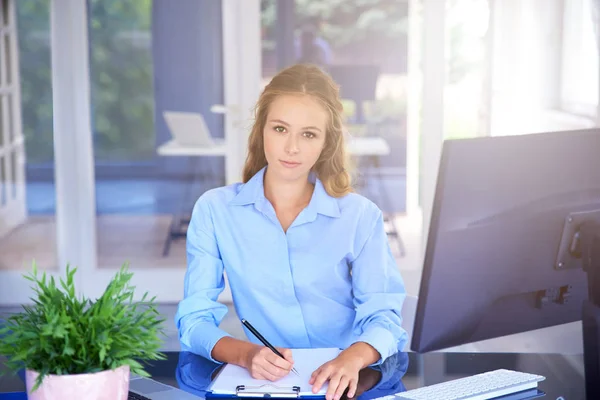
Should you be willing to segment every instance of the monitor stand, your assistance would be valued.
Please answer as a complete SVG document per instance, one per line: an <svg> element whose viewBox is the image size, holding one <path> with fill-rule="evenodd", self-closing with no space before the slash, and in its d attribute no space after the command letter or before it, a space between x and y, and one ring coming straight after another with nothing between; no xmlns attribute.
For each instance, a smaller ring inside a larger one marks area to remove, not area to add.
<svg viewBox="0 0 600 400"><path fill-rule="evenodd" d="M582 323L583 339L586 394L586 399L600 399L600 223L594 219L590 219L581 224L578 231L580 235L579 239L579 244L580 254L584 270L587 274L588 286L588 298L584 303L582 309Z"/></svg>

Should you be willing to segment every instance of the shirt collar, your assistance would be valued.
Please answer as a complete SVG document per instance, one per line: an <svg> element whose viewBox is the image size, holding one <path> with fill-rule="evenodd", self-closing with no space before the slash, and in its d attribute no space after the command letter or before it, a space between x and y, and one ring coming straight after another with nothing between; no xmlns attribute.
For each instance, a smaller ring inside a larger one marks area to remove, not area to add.
<svg viewBox="0 0 600 400"><path fill-rule="evenodd" d="M309 204L305 210L309 217L313 215L312 219L316 218L316 214L320 214L331 217L340 217L340 211L338 203L336 199L327 193L321 181L312 172L309 178L315 185L313 194ZM247 182L241 186L236 196L231 200L229 204L234 205L243 205L254 204L261 209L267 200L264 195L264 176L267 166L260 170Z"/></svg>
<svg viewBox="0 0 600 400"><path fill-rule="evenodd" d="M255 204L264 197L264 188L263 184L264 174L266 170L266 166L260 170L249 180L245 184L240 185L239 190L235 197L231 200L229 204L234 205L242 205Z"/></svg>

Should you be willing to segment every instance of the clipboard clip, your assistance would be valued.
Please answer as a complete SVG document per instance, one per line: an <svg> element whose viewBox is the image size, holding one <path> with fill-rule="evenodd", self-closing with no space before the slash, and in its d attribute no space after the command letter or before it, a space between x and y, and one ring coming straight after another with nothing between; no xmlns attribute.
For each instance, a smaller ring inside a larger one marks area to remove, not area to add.
<svg viewBox="0 0 600 400"><path fill-rule="evenodd" d="M252 386L240 385L236 386L236 393L238 397L252 397L295 398L300 397L300 386L284 387L268 384L258 386Z"/></svg>

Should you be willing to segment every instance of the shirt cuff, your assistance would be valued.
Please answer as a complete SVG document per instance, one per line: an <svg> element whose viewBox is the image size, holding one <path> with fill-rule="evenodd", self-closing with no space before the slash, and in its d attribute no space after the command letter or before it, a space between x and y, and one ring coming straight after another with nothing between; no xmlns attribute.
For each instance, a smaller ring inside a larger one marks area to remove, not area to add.
<svg viewBox="0 0 600 400"><path fill-rule="evenodd" d="M380 355L380 359L372 365L380 365L390 356L394 354L398 351L397 341L393 334L387 329L381 326L376 325L368 327L353 343L364 342L372 346Z"/></svg>
<svg viewBox="0 0 600 400"><path fill-rule="evenodd" d="M217 342L224 337L230 337L232 336L213 324L215 323L205 322L201 322L194 325L192 329L188 332L186 340L181 340L182 347L188 347L188 350L213 362L221 364L223 363L215 359L212 356L212 351Z"/></svg>

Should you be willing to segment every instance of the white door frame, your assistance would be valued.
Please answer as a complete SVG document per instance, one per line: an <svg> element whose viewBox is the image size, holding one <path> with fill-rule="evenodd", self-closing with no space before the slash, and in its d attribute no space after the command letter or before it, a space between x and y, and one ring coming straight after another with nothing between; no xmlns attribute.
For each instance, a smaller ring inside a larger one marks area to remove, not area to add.
<svg viewBox="0 0 600 400"><path fill-rule="evenodd" d="M419 100L421 96L422 77L420 57L421 57L421 39L422 35L421 10L421 0L409 0L408 9L408 44L407 59L408 63L407 74L407 108L406 112L407 116L407 146L406 189L406 213L410 220L420 215L421 209L419 199L420 181L419 176L420 164L420 153L419 137L421 129L420 125L421 117L421 104Z"/></svg>
<svg viewBox="0 0 600 400"><path fill-rule="evenodd" d="M95 193L92 140L90 120L90 100L87 30L86 2L78 2L51 0L50 14L51 22L51 42L55 175L57 240L59 268L63 274L67 264L78 269L75 282L80 292L84 292L86 288L82 284L90 267L96 265L96 246Z"/></svg>
<svg viewBox="0 0 600 400"><path fill-rule="evenodd" d="M419 168L421 178L418 186L421 190L422 230L422 253L424 253L427 242L437 180L438 171L444 137L444 105L445 59L445 47L446 39L445 30L446 0L422 0L422 54L421 58L422 74L419 78L422 82L421 113L420 127L421 131L422 162ZM411 149L415 150L416 146Z"/></svg>
<svg viewBox="0 0 600 400"><path fill-rule="evenodd" d="M60 262L80 265L82 273L79 277L79 283L85 294L93 299L101 295L109 281L117 271L117 266L109 268L99 268L98 264L96 240L96 212L93 146L90 120L88 24L86 2L66 2L54 0L52 5L53 25L57 30L53 35L53 75L56 91L54 113L55 125L57 192L57 215L63 213L68 214L59 225L59 245L67 249ZM241 112L248 109L248 115L258 96L261 76L260 15L260 0L222 0L224 105L226 110L225 117L225 136L229 145L226 159L227 183L239 181L245 155L246 133L238 121L247 117ZM130 271L134 273L132 280L138 299L146 290L160 302L178 302L182 297L186 265L178 265L171 268L159 268L145 269L131 266ZM231 301L230 291L226 290L221 297L222 301Z"/></svg>
<svg viewBox="0 0 600 400"><path fill-rule="evenodd" d="M225 137L227 139L228 153L226 158L227 184L241 181L242 170L246 155L248 133L247 129L251 116L251 111L259 97L262 74L261 25L260 0L222 0L223 67L224 101L225 109L233 111L225 114Z"/></svg>
<svg viewBox="0 0 600 400"><path fill-rule="evenodd" d="M18 54L15 3L11 0L8 3L8 17L3 16L4 10L0 9L0 124L0 135L4 136L0 138L0 168L0 238L18 226L25 222L27 214L25 191L25 166L24 141L21 120L21 101ZM4 25L5 18L9 24Z"/></svg>
<svg viewBox="0 0 600 400"><path fill-rule="evenodd" d="M0 240L13 229L25 222L27 218L25 170L25 153L21 119L21 101L16 16L16 0L8 0L8 18L3 15L4 9L0 6L0 100L0 112L2 143L0 147L0 159L3 164L0 168L4 170L4 183L0 174L0 191L4 185L6 202L4 206L0 205ZM29 297L31 296L30 282L23 278L24 271L19 268L13 270L0 270L0 305L15 305L30 303ZM10 82L8 82L7 69L10 69ZM6 38L7 36L10 49L6 49ZM9 67L4 63L7 58L10 62ZM9 58L3 57L10 50ZM4 20L8 20L8 25L4 25ZM8 101L13 103L9 109ZM10 155L14 157L14 166Z"/></svg>
<svg viewBox="0 0 600 400"><path fill-rule="evenodd" d="M79 231L70 228L77 225L77 216L72 214L70 207L78 201L72 189L70 180L73 176L74 169L67 150L61 149L65 144L55 132L68 130L64 122L65 115L77 116L77 102L69 98L70 94L65 93L65 82L69 80L68 71L60 72L69 61L60 58L71 49L63 48L65 39L56 35L61 32L56 27L64 22L52 17L56 13L51 13L51 24L52 48L57 49L52 60L52 67L55 151L57 168L56 182L57 190L57 208L56 212L58 265L46 270L49 276L59 279L65 276L67 260L80 261L70 255L73 250L78 248ZM13 50L11 56L11 66L12 82L10 86L0 85L0 91L11 94L13 98L11 121L13 136L17 139L8 147L8 151L17 151L16 192L18 201L10 209L10 228L27 221L27 206L25 192L25 153L21 115L21 96L17 39L16 0L8 0L9 26L0 33L0 55L4 53L4 32L10 31L10 45ZM24 304L32 304L31 298L34 293L31 289L32 284L22 276L31 272L31 265L22 265L13 270L0 270L0 304L4 306L16 306ZM7 132L9 128L8 118L3 118L4 126L2 131ZM52 1L52 7L56 9L57 1ZM5 169L13 168L6 163ZM4 17L0 9L0 20ZM66 100L73 103L64 105ZM3 75L2 82L7 82ZM6 145L8 134L4 139Z"/></svg>

